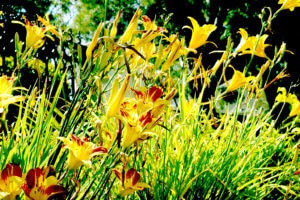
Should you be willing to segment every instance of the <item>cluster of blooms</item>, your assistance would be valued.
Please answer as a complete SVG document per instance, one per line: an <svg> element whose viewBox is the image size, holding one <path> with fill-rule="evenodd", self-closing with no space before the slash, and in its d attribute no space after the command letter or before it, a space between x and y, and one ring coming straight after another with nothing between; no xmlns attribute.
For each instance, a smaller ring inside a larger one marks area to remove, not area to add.
<svg viewBox="0 0 300 200"><path fill-rule="evenodd" d="M193 27L184 26L193 32L188 47L184 46L186 42L177 35L166 36L167 30L163 27L159 27L146 16L142 16L142 11L138 8L124 33L116 42L117 26L122 12L118 13L109 34L108 33L100 39L108 41L107 45L108 51L102 52L96 49L104 23L100 23L86 52L87 61L93 62L100 54L104 54L102 62L106 65L114 65L107 60L114 55L117 63L133 66L128 73L119 89L117 78L113 84L107 106L106 114L100 129L109 135L110 141L119 139L120 150L125 150L156 135L154 129L163 119L164 111L176 93L176 89L164 90L160 87L155 85L151 87L130 88L134 98L125 98L126 94L129 89L130 78L134 75L130 71L143 68L152 69L155 64L150 62L152 57L162 60L159 64L160 70L163 73L169 70L177 59L183 56L187 56L189 52L197 53L197 49L207 43L213 43L208 41L210 34L218 28L212 24L206 24L201 27L194 18L188 17ZM37 168L29 170L25 176L19 166L12 164L7 164L5 168L1 173L0 184L0 198L7 199L15 199L23 189L25 195L29 198L39 200L54 198L63 198L67 196L67 190L58 184L55 170L51 167ZM246 85L256 89L258 82L272 61L265 53L265 48L272 46L266 42L268 34L249 36L245 29L240 28L241 40L233 52L224 52L222 56L213 67L211 71L203 72L201 76L206 76L211 72L216 72L222 64L238 55L249 54L268 59L258 75L246 77L245 72L241 72L229 65L235 71L229 84L224 76L227 87L226 92L232 92ZM68 170L76 170L82 166L92 167L92 158L98 155L107 153L112 146L111 142L98 146L86 138L82 139L75 135L71 134L67 137L57 137L63 144L64 149L68 149ZM48 16L42 18L38 16L38 21L42 23L43 28L30 22L24 16L25 24L16 20L12 22L25 26L27 32L26 39L26 48L40 48L45 43L45 37L54 38L46 33L49 31L58 37L62 37L50 23ZM120 195L125 196L150 186L140 181L140 173L133 168L127 169L115 168L111 170L121 182ZM7 105L25 100L23 96L13 96L12 91L19 88L13 88L15 77L0 76L0 107L2 111ZM290 103L292 107L290 116L300 115L300 103L295 95L287 94L285 88L279 88L281 92L275 100ZM124 125L124 129L120 128L121 139L106 129L110 124L112 118ZM282 4L281 10L286 9L292 10L300 5L299 0L280 0L278 4ZM160 35L169 43L161 52L153 41ZM286 50L284 43L273 60L277 60L280 54ZM201 56L195 62L195 67L201 67ZM137 30L138 22L142 22L144 30ZM126 52L120 55L115 53L122 49ZM288 76L283 73L277 79ZM192 106L187 103L190 111ZM195 75L195 79L199 76Z"/></svg>
<svg viewBox="0 0 300 200"><path fill-rule="evenodd" d="M68 193L66 189L62 186L58 185L58 181L56 177L56 171L51 167L47 167L31 169L26 173L28 174L23 174L22 170L18 165L14 164L7 164L1 173L0 182L0 199L8 200L12 200L16 199L16 196L20 194L22 190L28 199L37 200L46 200L54 198L59 199L65 199Z"/></svg>

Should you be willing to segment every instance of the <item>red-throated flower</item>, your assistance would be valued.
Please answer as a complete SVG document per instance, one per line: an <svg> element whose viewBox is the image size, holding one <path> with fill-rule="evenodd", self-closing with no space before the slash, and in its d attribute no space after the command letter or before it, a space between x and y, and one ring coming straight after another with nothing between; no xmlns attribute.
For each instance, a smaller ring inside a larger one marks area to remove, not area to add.
<svg viewBox="0 0 300 200"><path fill-rule="evenodd" d="M21 187L24 182L24 180L22 178L22 172L21 168L17 165L13 164L7 164L3 171L1 172L0 183L0 199L9 200L14 200L19 193L21 192L22 188L23 187Z"/></svg>
<svg viewBox="0 0 300 200"><path fill-rule="evenodd" d="M138 190L142 190L145 188L151 187L149 185L143 182L139 182L140 178L140 173L135 170L136 169L131 168L126 172L124 176L122 170L116 169L112 169L112 170L120 181L121 181L120 193L122 197L131 194L136 191Z"/></svg>
<svg viewBox="0 0 300 200"><path fill-rule="evenodd" d="M27 173L25 180L26 181L23 187L24 192L28 199L35 200L40 200L59 199L65 199L67 195L67 190L62 186L56 184L58 184L58 180L56 178L56 174L55 170L51 167L47 167L45 168L37 168L29 170Z"/></svg>
<svg viewBox="0 0 300 200"><path fill-rule="evenodd" d="M162 92L161 88L154 86L149 89L136 90L132 89L135 97L134 99L128 99L121 104L120 112L122 116L121 119L125 125L122 143L122 147L128 147L135 142L141 141L145 140L149 138L154 134L151 130L159 121L164 108L170 101L176 92L174 90L163 99L160 99Z"/></svg>
<svg viewBox="0 0 300 200"><path fill-rule="evenodd" d="M90 169L92 162L91 164L91 159L95 156L107 152L107 149L103 147L99 147L94 144L93 143L88 141L88 138L80 139L78 136L71 134L71 142L68 138L58 137L64 144L64 148L69 149L68 163L68 167L70 170L79 168L83 164L89 167Z"/></svg>

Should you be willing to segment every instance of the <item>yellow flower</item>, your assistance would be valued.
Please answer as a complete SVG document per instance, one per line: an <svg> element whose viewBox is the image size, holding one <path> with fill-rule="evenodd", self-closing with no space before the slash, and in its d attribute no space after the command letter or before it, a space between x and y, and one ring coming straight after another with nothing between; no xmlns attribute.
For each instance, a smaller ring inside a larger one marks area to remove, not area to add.
<svg viewBox="0 0 300 200"><path fill-rule="evenodd" d="M22 172L21 168L17 165L13 164L7 164L3 171L1 172L0 181L0 199L9 200L15 200L17 195L19 195L22 189L22 184L23 186L24 181L22 178Z"/></svg>
<svg viewBox="0 0 300 200"><path fill-rule="evenodd" d="M291 110L289 116L292 117L300 114L300 102L295 94L290 94L292 93L285 94L287 93L285 88L281 87L279 87L278 90L278 92L280 92L277 96L275 100L279 102L286 102L290 104L291 106Z"/></svg>
<svg viewBox="0 0 300 200"><path fill-rule="evenodd" d="M135 170L136 169L130 168L123 176L123 174L122 170L118 169L112 169L112 170L121 182L122 187L120 187L120 195L123 197L133 193L138 190L144 190L142 189L147 188L151 187L147 184L143 182L139 182L140 178L140 173Z"/></svg>
<svg viewBox="0 0 300 200"><path fill-rule="evenodd" d="M100 23L99 24L95 33L93 37L92 41L88 47L86 51L86 55L87 59L90 59L92 57L92 53L95 48L97 44L97 41L99 37L99 35L101 31L103 23L102 22Z"/></svg>
<svg viewBox="0 0 300 200"><path fill-rule="evenodd" d="M231 82L228 86L226 92L230 92L235 90L245 85L250 84L248 83L256 78L254 76L246 77L245 77L244 73L240 72L241 71L235 70L231 65L231 67L234 71L234 72Z"/></svg>
<svg viewBox="0 0 300 200"><path fill-rule="evenodd" d="M242 38L240 43L236 49L235 51L236 53L241 52L241 55L246 54L253 54L260 57L267 58L267 56L265 52L265 48L272 45L268 44L265 44L265 42L268 36L267 34L262 35L261 37L257 36L254 36L248 37L248 34L246 30L242 28L240 28L238 32L239 33L241 34Z"/></svg>
<svg viewBox="0 0 300 200"><path fill-rule="evenodd" d="M16 79L15 77L8 77L4 75L0 77L0 108L6 107L5 106L16 102L23 101L24 99L24 97L20 96L13 96L12 93L13 90L19 88L14 88L13 86Z"/></svg>
<svg viewBox="0 0 300 200"><path fill-rule="evenodd" d="M294 7L300 7L300 0L279 0L278 4L282 4L282 5L281 9L290 9L290 11L292 11L296 8Z"/></svg>
<svg viewBox="0 0 300 200"><path fill-rule="evenodd" d="M46 27L49 27L49 31L58 37L61 37L61 35L57 32L56 27L50 24L49 15L50 14L46 14L44 18L43 18L38 15L37 14L38 20L39 21Z"/></svg>
<svg viewBox="0 0 300 200"><path fill-rule="evenodd" d="M137 9L129 24L124 33L121 37L119 41L120 44L125 44L126 42L130 42L132 37L135 32L137 28L138 22L138 20L142 13L142 10L138 9Z"/></svg>
<svg viewBox="0 0 300 200"><path fill-rule="evenodd" d="M79 137L72 134L71 137L71 142L68 138L58 137L59 141L60 139L64 144L64 148L69 149L68 165L68 169L75 169L79 168L83 164L89 167L90 169L91 165L91 159L95 156L107 152L107 149L103 147L98 147L94 144L90 142L89 142L87 138L81 139Z"/></svg>
<svg viewBox="0 0 300 200"><path fill-rule="evenodd" d="M26 29L27 34L26 35L26 47L31 48L39 48L44 45L45 39L46 37L51 38L49 39L54 40L51 36L46 34L48 31L52 31L55 30L55 27L51 25L48 25L44 27L40 27L34 24L27 20L25 16L23 16L24 20L25 20L25 24L19 21L12 21L12 23L15 23L23 25Z"/></svg>
<svg viewBox="0 0 300 200"><path fill-rule="evenodd" d="M189 48L194 49L196 49L205 44L208 43L207 40L210 34L217 28L215 25L211 24L206 24L202 26L200 26L196 20L192 17L188 17L192 24L192 27L188 26L184 26L183 28L188 28L192 30L192 34L191 39L189 44Z"/></svg>

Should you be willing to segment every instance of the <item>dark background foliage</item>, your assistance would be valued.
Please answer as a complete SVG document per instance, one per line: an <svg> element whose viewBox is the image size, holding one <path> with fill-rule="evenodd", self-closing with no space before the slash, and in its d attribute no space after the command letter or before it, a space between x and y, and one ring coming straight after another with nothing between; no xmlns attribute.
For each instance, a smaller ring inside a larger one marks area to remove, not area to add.
<svg viewBox="0 0 300 200"><path fill-rule="evenodd" d="M61 0L57 1L43 0L38 1L30 0L11 0L5 1L1 0L0 8L4 13L0 19L6 26L0 32L0 41L1 43L0 54L2 58L10 56L15 57L13 36L18 32L21 40L25 40L25 30L22 26L10 23L11 20L18 20L22 21L21 16L25 15L30 21L36 21L36 14L43 15L50 12L50 17L52 21L58 25L64 30L64 34L70 36L68 42L64 44L68 52L64 52L65 66L72 67L72 59L76 60L77 45L81 45L82 49L86 48L86 43L92 36L93 32L100 21L112 21L119 9L123 9L122 17L118 26L119 33L121 33L129 22L135 10L139 7L144 11L143 13L154 19L161 25L166 17L171 13L173 14L167 26L169 32L174 33L178 32L185 37L188 42L191 35L191 30L181 28L185 25L191 25L186 16L191 16L198 20L200 25L207 23L216 24L218 28L211 35L209 39L217 44L218 48L208 44L198 49L198 53L203 53L203 63L206 68L211 67L221 54L208 54L212 51L225 49L227 38L231 36L235 45L239 44L240 36L237 32L239 28L245 28L250 35L255 35L259 33L261 26L259 16L263 7L270 7L274 13L279 8L278 1L270 0L198 0L156 0L131 0L127 1L105 0ZM300 94L299 79L300 72L297 57L299 50L299 29L296 24L300 18L298 8L293 11L286 10L282 11L272 24L271 31L266 32L269 36L266 43L272 44L272 47L268 47L266 51L268 56L272 57L275 46L280 47L282 41L287 42L287 49L295 53L295 55L286 53L281 65L276 66L271 75L270 79L274 78L282 69L286 62L287 70L291 77L280 80L266 90L269 103L272 105L279 86L291 87L291 91ZM47 64L47 60L54 59L56 62L59 54L57 49L58 41L47 40L46 45L38 50L38 57ZM232 64L239 70L243 69L249 60L250 56L246 55L234 59ZM23 77L22 83L25 87L38 77L33 70L29 70ZM257 74L261 65L265 62L265 59L257 58L250 68L251 73ZM10 74L11 70L6 67L4 61L0 71L1 73ZM198 91L193 88L192 89L192 95ZM64 21L67 15L71 18L67 21ZM207 98L211 95L207 93ZM295 23L292 26L290 22ZM70 24L71 19L73 23Z"/></svg>

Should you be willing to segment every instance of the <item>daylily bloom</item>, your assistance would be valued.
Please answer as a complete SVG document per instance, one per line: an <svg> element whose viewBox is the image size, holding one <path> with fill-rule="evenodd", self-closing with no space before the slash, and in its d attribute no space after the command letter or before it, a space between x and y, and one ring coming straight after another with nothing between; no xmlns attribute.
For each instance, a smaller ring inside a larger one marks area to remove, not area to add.
<svg viewBox="0 0 300 200"><path fill-rule="evenodd" d="M120 109L122 117L121 119L125 125L124 131L123 138L121 145L126 148L132 145L134 142L141 141L145 140L151 137L154 134L149 130L154 127L157 120L156 118L155 121L152 117L151 111L149 111L140 115L138 115L137 109L137 105L132 101L127 100L129 101L123 102L121 109Z"/></svg>
<svg viewBox="0 0 300 200"><path fill-rule="evenodd" d="M131 194L138 190L144 190L142 189L147 188L151 187L147 184L143 182L139 182L140 178L140 173L135 170L136 169L131 168L126 172L124 176L122 170L116 169L112 169L112 170L120 181L121 181L120 194L123 197L127 195Z"/></svg>
<svg viewBox="0 0 300 200"><path fill-rule="evenodd" d="M140 18L142 18L142 22L145 30L147 31L149 30L153 30L159 32L167 32L167 30L163 27L158 27L155 22L156 21L152 21L148 16L145 15Z"/></svg>
<svg viewBox="0 0 300 200"><path fill-rule="evenodd" d="M28 198L28 199L35 200L40 200L59 199L65 199L67 195L67 190L62 186L56 184L58 184L58 180L56 178L56 173L54 169L49 167L45 167L47 168L38 168L32 169L28 171L25 179L26 183L23 185L23 189L25 194Z"/></svg>
<svg viewBox="0 0 300 200"><path fill-rule="evenodd" d="M245 77L245 74L237 70L235 70L231 65L231 67L234 71L234 72L231 82L228 86L226 92L230 92L235 90L241 87L250 83L250 81L254 80L256 78L253 76Z"/></svg>
<svg viewBox="0 0 300 200"><path fill-rule="evenodd" d="M95 33L91 42L86 51L86 55L87 59L90 59L92 57L92 53L95 48L97 44L97 41L99 37L99 35L101 31L103 25L102 21L101 24L100 22Z"/></svg>
<svg viewBox="0 0 300 200"><path fill-rule="evenodd" d="M121 104L124 98L127 91L130 79L131 74L127 74L120 89L118 91L118 82L115 81L113 85L108 103L108 109L106 115L106 119L117 115L119 111Z"/></svg>
<svg viewBox="0 0 300 200"><path fill-rule="evenodd" d="M138 20L142 13L142 10L141 9L137 9L129 24L124 33L121 37L119 41L120 44L125 44L126 42L130 42L131 39L137 28L138 22Z"/></svg>
<svg viewBox="0 0 300 200"><path fill-rule="evenodd" d="M120 110L122 117L121 119L125 125L124 131L123 138L121 145L126 148L133 144L133 143L145 140L151 138L154 133L150 131L152 130L161 118L161 114L163 111L164 107L168 104L175 94L175 89L163 99L160 99L162 92L161 88L154 86L147 90L136 90L132 89L135 99L128 99L121 104Z"/></svg>
<svg viewBox="0 0 300 200"><path fill-rule="evenodd" d="M21 168L17 165L13 164L7 164L3 171L1 172L0 183L0 199L9 200L15 200L17 195L21 192L22 188L23 187L21 187L24 182L24 181L22 178L22 172Z"/></svg>
<svg viewBox="0 0 300 200"><path fill-rule="evenodd" d="M282 87L279 87L278 90L278 92L282 92L278 94L275 100L279 102L286 102L290 104L291 106L291 110L289 116L292 117L300 114L300 102L295 94L291 94L291 93L286 94L286 88Z"/></svg>
<svg viewBox="0 0 300 200"><path fill-rule="evenodd" d="M38 15L37 14L38 20L39 21L46 27L53 27L49 29L49 31L58 37L61 37L61 35L57 32L56 27L50 24L49 16L49 12L48 14L46 14L44 18L41 17Z"/></svg>
<svg viewBox="0 0 300 200"><path fill-rule="evenodd" d="M268 44L265 44L265 42L268 36L269 35L265 34L260 37L257 35L258 36L254 36L248 37L248 34L246 30L242 28L240 28L238 32L239 33L241 34L242 38L240 43L238 46L235 51L236 53L241 52L240 54L242 55L245 54L253 54L260 57L267 58L267 56L265 52L265 48L272 45Z"/></svg>
<svg viewBox="0 0 300 200"><path fill-rule="evenodd" d="M102 154L107 152L107 149L103 147L99 147L94 144L93 143L88 141L88 138L80 139L78 136L71 134L71 142L68 138L58 137L59 141L60 139L64 144L63 148L69 149L68 164L68 169L71 169L70 170L79 168L83 164L90 168L92 164L91 161L92 158L97 155Z"/></svg>
<svg viewBox="0 0 300 200"><path fill-rule="evenodd" d="M184 26L183 28L188 28L192 30L192 34L191 39L189 44L189 48L194 49L196 49L209 42L207 40L209 36L217 27L215 25L211 24L206 24L202 26L200 26L196 20L192 17L188 17L192 24L192 27L188 26Z"/></svg>
<svg viewBox="0 0 300 200"><path fill-rule="evenodd" d="M288 10L292 11L296 8L294 7L300 7L300 0L279 0L278 4L282 4L282 7L279 9L290 9Z"/></svg>
<svg viewBox="0 0 300 200"><path fill-rule="evenodd" d="M26 33L27 31L26 38L26 47L31 48L39 48L44 45L45 39L46 37L51 38L49 39L54 40L51 36L46 34L48 31L52 31L55 30L55 27L51 25L46 26L44 27L40 27L34 24L27 20L25 16L23 16L24 20L25 20L25 24L19 21L12 21L12 23L15 23L20 24L26 28Z"/></svg>
<svg viewBox="0 0 300 200"><path fill-rule="evenodd" d="M8 77L4 75L0 77L0 108L2 108L9 104L15 103L16 102L23 101L24 99L24 97L20 96L14 96L12 95L12 91L15 89L21 89L19 88L13 87L14 83L14 81L17 79L14 77Z"/></svg>

